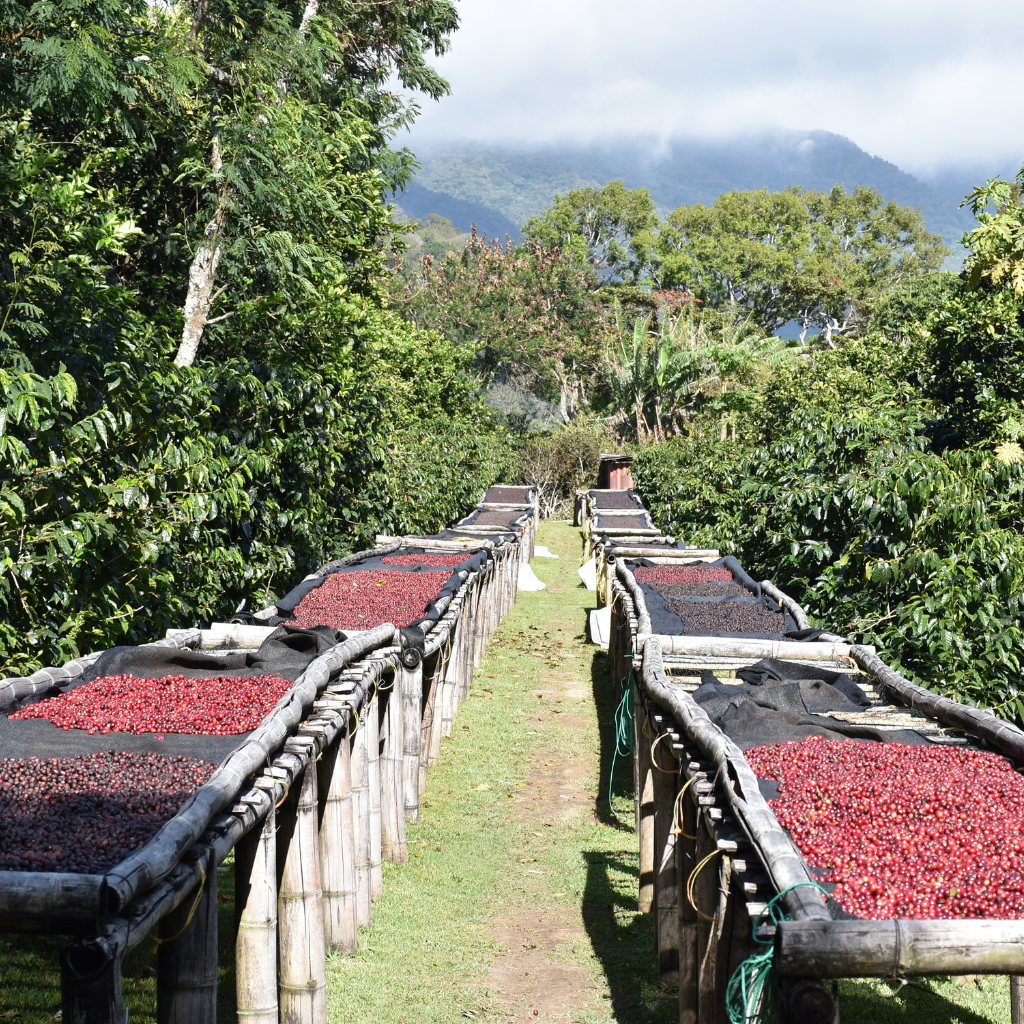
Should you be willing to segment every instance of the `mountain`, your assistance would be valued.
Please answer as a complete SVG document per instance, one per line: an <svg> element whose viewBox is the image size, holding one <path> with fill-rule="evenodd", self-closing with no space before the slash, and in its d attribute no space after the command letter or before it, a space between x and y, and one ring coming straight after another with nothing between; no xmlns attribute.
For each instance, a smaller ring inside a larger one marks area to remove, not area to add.
<svg viewBox="0 0 1024 1024"><path fill-rule="evenodd" d="M850 190L856 185L874 186L886 199L921 209L929 229L942 235L960 263L960 237L974 223L969 211L957 209L965 194L986 175L949 172L932 183L920 180L887 161L869 154L847 138L824 131L799 132L778 130L717 140L676 139L666 144L644 139L622 139L594 145L538 148L496 147L473 143L414 143L422 166L408 192L396 199L409 214L422 218L429 212L441 213L466 230L475 218L478 229L503 238L509 224L516 228L549 207L555 194L586 185L601 185L620 177L630 188L647 187L664 214L680 204L711 203L722 192L766 187L777 191L796 184L812 190L826 190L838 183Z"/></svg>
<svg viewBox="0 0 1024 1024"><path fill-rule="evenodd" d="M453 225L467 232L474 223L479 233L504 241L506 233L517 241L519 237L519 223L502 212L472 199L466 199L447 193L434 191L416 182L412 182L404 192L391 196L390 200L398 205L404 214L425 222L429 214L437 214L450 220Z"/></svg>

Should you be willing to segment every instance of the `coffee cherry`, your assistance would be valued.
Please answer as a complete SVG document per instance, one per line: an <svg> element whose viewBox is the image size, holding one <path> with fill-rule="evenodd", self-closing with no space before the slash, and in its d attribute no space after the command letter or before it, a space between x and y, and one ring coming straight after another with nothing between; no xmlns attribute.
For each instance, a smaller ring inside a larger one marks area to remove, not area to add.
<svg viewBox="0 0 1024 1024"><path fill-rule="evenodd" d="M103 753L56 759L0 759L0 870L102 873L151 840L196 789L209 780L218 765L191 758L111 751Z"/></svg>
<svg viewBox="0 0 1024 1024"><path fill-rule="evenodd" d="M294 619L301 626L325 625L338 629L366 630L387 621L401 628L423 617L428 603L436 599L451 576L451 572L426 572L414 573L395 570L357 570L332 574L318 587L310 592L295 608Z"/></svg>
<svg viewBox="0 0 1024 1024"><path fill-rule="evenodd" d="M834 899L849 913L868 919L1024 918L1024 779L998 754L944 745L914 746L826 740L816 737L801 741L749 749L744 754L758 777L779 781L779 798L770 802L781 825L789 831L808 863L824 871L823 881L835 883Z"/></svg>
<svg viewBox="0 0 1024 1024"><path fill-rule="evenodd" d="M169 733L207 735L234 735L254 729L294 684L275 676L196 678L173 676L157 679L142 679L126 674L96 679L59 696L33 704L11 715L12 719L44 719L63 729L84 729L91 733Z"/></svg>

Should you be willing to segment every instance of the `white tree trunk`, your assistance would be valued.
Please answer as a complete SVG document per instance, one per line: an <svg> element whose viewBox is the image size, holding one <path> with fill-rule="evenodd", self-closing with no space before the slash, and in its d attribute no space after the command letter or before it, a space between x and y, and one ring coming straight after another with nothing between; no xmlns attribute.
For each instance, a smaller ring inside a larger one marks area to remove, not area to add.
<svg viewBox="0 0 1024 1024"><path fill-rule="evenodd" d="M228 192L226 184L222 188L216 212L206 227L202 241L190 267L188 289L184 306L184 324L181 342L173 363L180 367L193 365L214 298L214 286L216 271L221 253L221 230L227 206ZM215 136L212 143L211 166L215 173L219 173L223 167L218 138Z"/></svg>

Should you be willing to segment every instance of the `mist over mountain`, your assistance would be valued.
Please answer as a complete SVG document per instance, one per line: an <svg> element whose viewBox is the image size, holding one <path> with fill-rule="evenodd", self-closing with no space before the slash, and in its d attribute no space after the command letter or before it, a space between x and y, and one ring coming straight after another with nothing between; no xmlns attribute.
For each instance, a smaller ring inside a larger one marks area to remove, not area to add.
<svg viewBox="0 0 1024 1024"><path fill-rule="evenodd" d="M888 200L922 209L928 228L944 237L958 264L963 252L959 238L974 224L970 211L957 208L972 187L999 172L1012 177L1016 167L992 168L982 172L948 170L925 182L889 162L869 154L845 137L825 131L776 130L722 139L675 139L666 144L650 139L623 139L585 146L564 145L533 148L462 143L413 142L422 166L409 190L395 199L407 214L421 218L431 212L443 214L465 230L475 221L479 231L502 238L533 216L547 209L556 193L621 178L630 188L647 187L664 214L680 204L710 203L723 192L761 188L780 190L795 184L811 190L826 190L838 183L850 190L856 185L873 186Z"/></svg>

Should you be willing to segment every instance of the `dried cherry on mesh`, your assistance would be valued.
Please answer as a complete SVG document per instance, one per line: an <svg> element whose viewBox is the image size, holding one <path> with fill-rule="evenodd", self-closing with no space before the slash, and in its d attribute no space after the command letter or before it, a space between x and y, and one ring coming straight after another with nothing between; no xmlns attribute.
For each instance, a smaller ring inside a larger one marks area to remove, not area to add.
<svg viewBox="0 0 1024 1024"><path fill-rule="evenodd" d="M0 759L0 870L100 873L110 869L136 849L147 844L196 789L209 780L218 765L186 757L168 757L151 753L110 752L56 759Z"/></svg>

